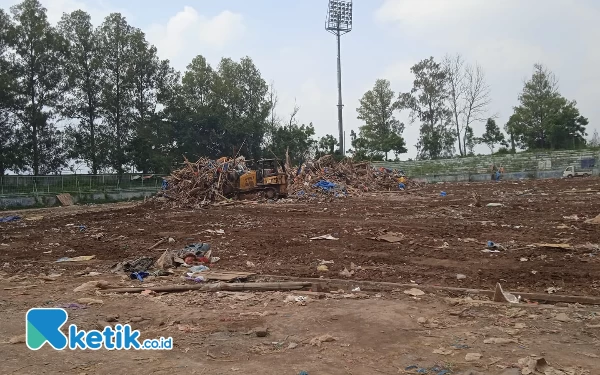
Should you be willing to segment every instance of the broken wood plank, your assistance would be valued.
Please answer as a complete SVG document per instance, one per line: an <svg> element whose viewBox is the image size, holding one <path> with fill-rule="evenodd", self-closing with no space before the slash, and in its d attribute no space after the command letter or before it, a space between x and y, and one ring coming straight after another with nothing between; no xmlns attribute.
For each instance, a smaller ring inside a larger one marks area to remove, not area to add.
<svg viewBox="0 0 600 375"><path fill-rule="evenodd" d="M163 238L157 242L153 245L148 248L147 250L152 250L158 246L163 243L167 240L167 238Z"/></svg>
<svg viewBox="0 0 600 375"><path fill-rule="evenodd" d="M57 198L63 206L71 206L74 204L72 198L72 196L68 193L64 193L56 196Z"/></svg>
<svg viewBox="0 0 600 375"><path fill-rule="evenodd" d="M256 283L239 283L231 284L220 282L222 283L210 284L178 285L166 286L139 287L106 289L101 290L101 292L110 293L139 293L147 290L151 290L157 292L181 292L195 290L210 292L221 291L275 291L279 290L283 291L292 290L299 290L311 286L312 282L278 282Z"/></svg>
<svg viewBox="0 0 600 375"><path fill-rule="evenodd" d="M206 271L198 274L208 280L228 281L232 281L238 279L246 279L251 276L255 275L255 273L244 272L226 271Z"/></svg>

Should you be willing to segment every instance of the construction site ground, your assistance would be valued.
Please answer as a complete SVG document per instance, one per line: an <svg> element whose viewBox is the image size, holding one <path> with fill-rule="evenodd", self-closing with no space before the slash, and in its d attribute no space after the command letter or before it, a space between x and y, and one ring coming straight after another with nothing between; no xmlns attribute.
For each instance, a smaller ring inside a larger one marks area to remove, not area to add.
<svg viewBox="0 0 600 375"><path fill-rule="evenodd" d="M0 224L0 337L0 374L56 373L97 374L140 372L151 374L183 373L194 374L300 374L402 374L426 369L428 374L460 374L472 370L484 374L520 374L518 360L534 355L545 358L558 374L600 374L600 307L595 305L527 303L513 304L494 303L479 295L439 290L415 297L403 293L408 287L366 292L352 292L354 281L377 281L403 284L491 289L498 283L513 293L536 292L557 295L600 296L600 225L586 222L600 214L600 178L579 179L432 184L402 192L370 193L348 198L315 198L303 202L292 199L271 203L246 202L200 210L164 209L159 202L66 207L8 213L23 216L19 221ZM151 277L142 282L108 272L112 264L145 256L159 257L166 249L178 249L195 242L209 242L220 261L210 269L257 273L249 280L275 280L277 276L309 278L346 279L348 287L318 296L294 292L191 292L153 295L74 292L75 287L91 280L105 280L116 287L183 284L179 274L167 277ZM146 338L173 336L174 348L170 351L55 351L47 345L38 351L30 351L23 342L26 310L33 307L53 307L76 302L83 297L103 300L84 309L69 309L69 323L76 323L80 329L100 329L109 320L132 324ZM92 261L55 263L58 258L96 255ZM499 253L486 253L488 240L503 246ZM387 233L401 239L394 243L372 239ZM256 337L256 329L268 327L267 337ZM338 240L309 240L321 235L331 235ZM314 338L330 334L334 341L320 342ZM151 250L146 250L162 238L172 238ZM306 297L306 301L294 302L289 295ZM344 269L351 270L351 277L339 275ZM93 277L81 275L90 271L101 273ZM329 271L316 270L324 262Z"/></svg>

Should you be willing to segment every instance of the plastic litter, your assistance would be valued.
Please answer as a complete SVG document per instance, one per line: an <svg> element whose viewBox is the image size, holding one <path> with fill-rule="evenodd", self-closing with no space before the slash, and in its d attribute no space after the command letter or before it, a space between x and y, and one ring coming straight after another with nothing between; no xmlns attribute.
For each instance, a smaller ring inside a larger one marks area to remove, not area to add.
<svg viewBox="0 0 600 375"><path fill-rule="evenodd" d="M14 216L10 216L0 217L0 223L3 223L17 221L21 219L21 217L16 215L12 215Z"/></svg>
<svg viewBox="0 0 600 375"><path fill-rule="evenodd" d="M74 262L87 261L91 260L95 258L95 255L90 255L92 256L82 256L71 258L67 257L63 257L57 260L56 263L65 262Z"/></svg>
<svg viewBox="0 0 600 375"><path fill-rule="evenodd" d="M194 266L189 268L189 272L190 271L193 273L197 272L210 271L210 268L206 266L200 265L196 266Z"/></svg>
<svg viewBox="0 0 600 375"><path fill-rule="evenodd" d="M130 278L133 279L137 279L140 281L144 281L142 280L150 275L148 272L140 271L142 272L134 272L130 274Z"/></svg>
<svg viewBox="0 0 600 375"><path fill-rule="evenodd" d="M406 185L403 183L399 183L398 186L399 190L404 190L406 189Z"/></svg>
<svg viewBox="0 0 600 375"><path fill-rule="evenodd" d="M440 194L441 197L446 197L447 195L448 194L444 191L443 190Z"/></svg>

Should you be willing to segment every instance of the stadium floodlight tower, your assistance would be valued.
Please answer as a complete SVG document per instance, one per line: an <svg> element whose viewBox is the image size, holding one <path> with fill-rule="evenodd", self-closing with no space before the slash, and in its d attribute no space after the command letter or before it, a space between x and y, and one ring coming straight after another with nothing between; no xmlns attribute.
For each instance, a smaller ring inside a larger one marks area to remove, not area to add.
<svg viewBox="0 0 600 375"><path fill-rule="evenodd" d="M342 156L345 154L344 133L343 127L342 110L343 106L342 99L341 76L341 36L352 31L352 0L329 0L329 4L326 22L326 30L336 36L337 40L337 72L338 94L338 119L339 141L339 145Z"/></svg>

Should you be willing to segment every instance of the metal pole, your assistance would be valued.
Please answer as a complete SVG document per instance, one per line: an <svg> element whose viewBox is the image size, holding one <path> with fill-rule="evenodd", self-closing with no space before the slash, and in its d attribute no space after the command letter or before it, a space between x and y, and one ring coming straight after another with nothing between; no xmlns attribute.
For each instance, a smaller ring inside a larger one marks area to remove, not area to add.
<svg viewBox="0 0 600 375"><path fill-rule="evenodd" d="M341 36L338 21L338 28L336 36L337 38L337 69L338 91L338 120L339 140L340 152L342 156L345 155L344 144L344 134L343 127L342 110L343 106L342 101L341 71Z"/></svg>

